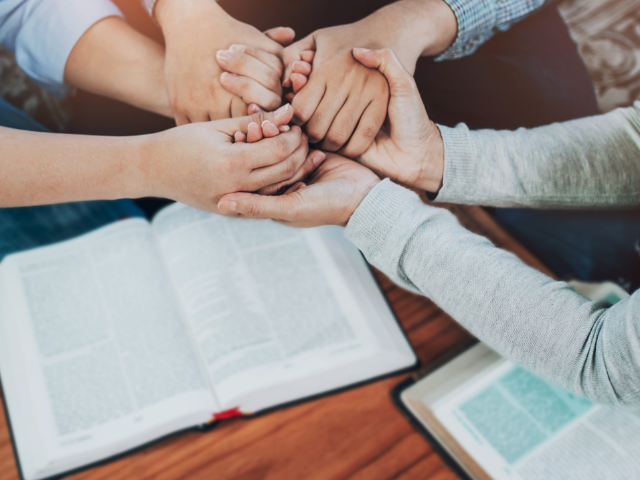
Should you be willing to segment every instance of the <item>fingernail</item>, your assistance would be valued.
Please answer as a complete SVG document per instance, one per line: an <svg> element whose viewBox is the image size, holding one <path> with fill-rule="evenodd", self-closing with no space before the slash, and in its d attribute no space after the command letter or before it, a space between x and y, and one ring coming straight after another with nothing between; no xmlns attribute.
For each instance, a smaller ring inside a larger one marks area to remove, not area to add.
<svg viewBox="0 0 640 480"><path fill-rule="evenodd" d="M223 60L227 60L230 56L230 52L226 50L219 50L216 55L218 56L216 57Z"/></svg>
<svg viewBox="0 0 640 480"><path fill-rule="evenodd" d="M297 62L298 64L298 61L294 61L291 68L292 68L293 71L295 71L295 66Z"/></svg>
<svg viewBox="0 0 640 480"><path fill-rule="evenodd" d="M225 82L232 82L236 79L236 75L235 74L231 74L227 72L223 72L221 75L221 81Z"/></svg>
<svg viewBox="0 0 640 480"><path fill-rule="evenodd" d="M280 126L279 129L282 132L288 132L290 130L290 126L288 125L282 125L284 126Z"/></svg>
<svg viewBox="0 0 640 480"><path fill-rule="evenodd" d="M236 52L245 52L247 46L235 44L230 47L229 46L229 50Z"/></svg>
<svg viewBox="0 0 640 480"><path fill-rule="evenodd" d="M366 48L354 48L354 50L356 50L360 52L365 53L370 51L370 49Z"/></svg>
<svg viewBox="0 0 640 480"><path fill-rule="evenodd" d="M237 203L232 201L220 201L218 205L218 209L226 211L236 211L237 209Z"/></svg>
<svg viewBox="0 0 640 480"><path fill-rule="evenodd" d="M258 127L258 124L254 122L251 122L248 126L247 128L249 129L251 126L252 125L256 125L254 126Z"/></svg>
<svg viewBox="0 0 640 480"><path fill-rule="evenodd" d="M317 152L312 159L314 166L319 166L326 157L324 153L320 152Z"/></svg>
<svg viewBox="0 0 640 480"><path fill-rule="evenodd" d="M274 125L268 120L264 120L261 125L264 130L265 124L270 124Z"/></svg>
<svg viewBox="0 0 640 480"><path fill-rule="evenodd" d="M275 111L274 115L277 117L284 115L288 110L290 106L290 104L285 104L285 105L281 107L277 110Z"/></svg>

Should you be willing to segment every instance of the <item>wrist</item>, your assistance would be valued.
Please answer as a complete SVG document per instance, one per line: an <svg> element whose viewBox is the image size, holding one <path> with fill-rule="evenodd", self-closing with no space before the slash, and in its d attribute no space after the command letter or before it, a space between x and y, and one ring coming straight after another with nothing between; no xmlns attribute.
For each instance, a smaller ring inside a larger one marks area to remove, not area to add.
<svg viewBox="0 0 640 480"><path fill-rule="evenodd" d="M425 152L424 159L422 163L418 183L416 187L427 192L436 193L442 188L443 182L445 156L444 142L439 129L432 121L430 131L425 141L424 152Z"/></svg>
<svg viewBox="0 0 640 480"><path fill-rule="evenodd" d="M457 33L457 20L452 8L443 0L402 0L385 7L374 13L369 18L382 22L379 28L369 29L377 35L383 32L384 47L392 49L406 69L413 73L418 57L428 55L435 55L447 49L455 40Z"/></svg>
<svg viewBox="0 0 640 480"><path fill-rule="evenodd" d="M165 196L165 192L162 191L161 184L161 174L164 168L162 164L161 158L162 144L161 146L162 133L138 136L129 138L129 151L133 153L127 160L127 164L122 166L126 176L126 181L123 185L127 192L126 198L159 197Z"/></svg>

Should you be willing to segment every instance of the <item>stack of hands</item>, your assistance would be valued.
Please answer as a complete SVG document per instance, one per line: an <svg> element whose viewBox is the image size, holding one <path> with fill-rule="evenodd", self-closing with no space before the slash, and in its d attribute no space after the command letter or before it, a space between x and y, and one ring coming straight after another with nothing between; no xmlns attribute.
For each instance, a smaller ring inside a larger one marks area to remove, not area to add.
<svg viewBox="0 0 640 480"><path fill-rule="evenodd" d="M219 213L274 219L296 225L345 224L364 197L385 176L412 187L435 192L442 182L444 149L438 128L429 120L411 73L420 56L444 51L455 38L457 25L452 10L441 0L422 0L419 8L413 5L418 0L404 0L384 8L357 23L320 30L293 44L295 33L284 26L262 33L253 27L233 19L212 0L158 0L154 13L166 40L165 81L172 111L179 128L157 135L147 150L151 159L156 149L171 150L175 136L192 137L190 149L175 149L174 158L189 156L202 159L201 165L185 160L183 165L194 165L193 176L202 180L165 185L150 194L162 195ZM212 150L218 152L212 165L204 160ZM204 144L198 134L205 130L213 133ZM308 142L316 144L320 150L309 151ZM210 204L212 188L217 209ZM282 107L283 98L291 102Z"/></svg>

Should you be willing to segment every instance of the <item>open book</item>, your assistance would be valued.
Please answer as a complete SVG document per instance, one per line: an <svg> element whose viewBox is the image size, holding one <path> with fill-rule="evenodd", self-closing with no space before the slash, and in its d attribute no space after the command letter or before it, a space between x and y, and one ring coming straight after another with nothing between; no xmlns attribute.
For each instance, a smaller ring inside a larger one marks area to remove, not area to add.
<svg viewBox="0 0 640 480"><path fill-rule="evenodd" d="M480 342L436 366L418 381L408 381L394 389L394 399L403 411L464 478L478 480L599 480L604 479L631 480L640 478L640 412L622 411L595 405L584 399L576 397L539 379L496 353ZM614 284L599 285L575 284L576 290L588 297L613 303L629 295Z"/></svg>
<svg viewBox="0 0 640 480"><path fill-rule="evenodd" d="M161 211L151 224L141 219L124 220L74 240L6 257L0 267L0 377L22 477L27 480L50 477L95 463L185 428L201 425L219 418L255 413L412 367L418 362L359 251L344 239L341 228L294 229L271 222L221 217L176 204Z"/></svg>

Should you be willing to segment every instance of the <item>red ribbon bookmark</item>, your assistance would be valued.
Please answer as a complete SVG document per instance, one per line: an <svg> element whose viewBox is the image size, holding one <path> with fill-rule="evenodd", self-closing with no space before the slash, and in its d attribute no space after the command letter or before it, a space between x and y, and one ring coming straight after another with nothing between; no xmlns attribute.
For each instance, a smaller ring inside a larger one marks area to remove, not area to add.
<svg viewBox="0 0 640 480"><path fill-rule="evenodd" d="M220 420L241 417L242 415L242 411L241 413L239 406L234 408L219 412L213 415L213 419L218 420Z"/></svg>

